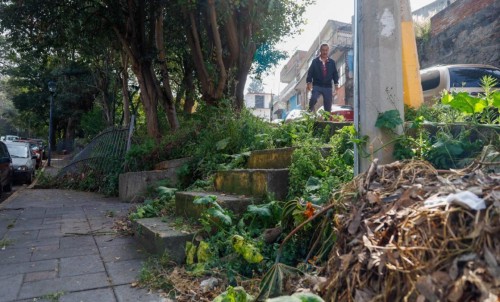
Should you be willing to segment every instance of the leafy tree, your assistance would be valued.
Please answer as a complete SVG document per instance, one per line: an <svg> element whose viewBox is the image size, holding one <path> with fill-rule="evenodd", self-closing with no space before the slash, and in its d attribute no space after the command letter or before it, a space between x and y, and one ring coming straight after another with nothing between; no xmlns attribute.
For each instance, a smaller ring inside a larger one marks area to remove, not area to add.
<svg viewBox="0 0 500 302"><path fill-rule="evenodd" d="M286 52L277 50L272 47L268 44L264 42L257 50L254 57L254 61L253 72L256 76L256 78L261 78L263 74L264 74L279 63L279 61L283 60L287 58Z"/></svg>
<svg viewBox="0 0 500 302"><path fill-rule="evenodd" d="M263 93L264 91L264 87L262 81L258 79L254 78L253 78L248 88L248 92L251 93Z"/></svg>
<svg viewBox="0 0 500 302"><path fill-rule="evenodd" d="M240 110L243 106L243 90L253 62L257 58L255 72L260 75L280 54L272 48L282 37L295 33L296 28L303 22L302 15L305 8L312 0L293 1L289 0L277 0L273 1L255 0L242 1L188 0L167 1L151 0L138 1L110 0L71 1L65 0L39 1L35 0L16 0L0 2L0 23L2 30L9 30L9 40L20 55L29 54L34 60L39 54L41 66L53 68L71 61L86 64L93 75L95 88L108 122L114 115L120 88L124 106L123 115L128 115L128 111L132 106L129 87L128 66L135 75L146 117L148 135L159 140L161 133L159 126L158 107L163 107L171 131L179 127L177 116L180 101L184 101L184 111L189 112L200 95L205 103L218 105L222 98L234 99L234 107Z"/></svg>
<svg viewBox="0 0 500 302"><path fill-rule="evenodd" d="M234 97L236 109L241 109L244 103L243 92L257 49L265 46L269 50L282 38L287 35L293 34L295 29L303 22L302 15L306 6L312 2L308 0L300 1L280 0L274 1L254 0L244 1L232 0L215 2L215 0L197 1L180 0L183 4L183 12L187 21L185 25L187 30L188 40L200 84L200 90L205 101L210 104L214 104L223 97L225 90L228 97Z"/></svg>

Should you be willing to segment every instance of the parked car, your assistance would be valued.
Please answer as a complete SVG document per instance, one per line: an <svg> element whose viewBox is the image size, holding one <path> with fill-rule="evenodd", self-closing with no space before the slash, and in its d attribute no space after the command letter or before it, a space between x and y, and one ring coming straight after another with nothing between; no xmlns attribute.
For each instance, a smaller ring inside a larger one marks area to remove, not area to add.
<svg viewBox="0 0 500 302"><path fill-rule="evenodd" d="M45 159L46 159L46 146L44 140L40 139L32 139L30 140L36 142L40 150L41 150L42 160Z"/></svg>
<svg viewBox="0 0 500 302"><path fill-rule="evenodd" d="M449 92L467 92L472 95L476 95L479 93L484 92L481 86L481 79L486 75L491 76L497 80L497 87L500 88L500 69L494 66L477 64L458 64L454 65L439 65L420 70L422 90L423 90L424 102L427 104L433 104L440 96L443 90L447 90Z"/></svg>
<svg viewBox="0 0 500 302"><path fill-rule="evenodd" d="M288 123L293 121L305 119L305 117L308 113L308 111L299 109L294 109L290 111L285 118L285 123Z"/></svg>
<svg viewBox="0 0 500 302"><path fill-rule="evenodd" d="M11 156L5 143L0 142L0 193L6 192L10 192L12 190L13 174L13 168Z"/></svg>
<svg viewBox="0 0 500 302"><path fill-rule="evenodd" d="M354 120L354 110L352 106L348 105L342 105L332 104L331 112L332 117L333 115L343 116L345 122L353 122ZM322 115L321 111L324 111L323 106L318 109L317 114ZM330 120L334 120L331 116Z"/></svg>
<svg viewBox="0 0 500 302"><path fill-rule="evenodd" d="M43 151L39 146L38 142L32 139L19 139L15 141L18 142L26 142L30 144L30 147L32 151L36 156L36 167L34 168L38 169L42 164L43 155Z"/></svg>
<svg viewBox="0 0 500 302"><path fill-rule="evenodd" d="M354 122L354 110L352 106L348 105L342 105L332 104L331 115L338 115L344 117L344 121L349 122ZM285 119L285 124L292 121L304 119L307 114L311 114L307 112L309 111L298 109L294 109L289 112ZM316 117L321 120L324 110L322 105L316 112ZM334 120L331 116L330 121Z"/></svg>
<svg viewBox="0 0 500 302"><path fill-rule="evenodd" d="M36 159L36 155L31 151L30 143L26 142L5 142L12 159L13 170L13 174L14 180L22 180L24 183L29 184L33 181L35 175Z"/></svg>
<svg viewBox="0 0 500 302"><path fill-rule="evenodd" d="M14 141L20 138L18 137L20 136L10 135L4 135L6 136L1 136L0 139L2 141Z"/></svg>

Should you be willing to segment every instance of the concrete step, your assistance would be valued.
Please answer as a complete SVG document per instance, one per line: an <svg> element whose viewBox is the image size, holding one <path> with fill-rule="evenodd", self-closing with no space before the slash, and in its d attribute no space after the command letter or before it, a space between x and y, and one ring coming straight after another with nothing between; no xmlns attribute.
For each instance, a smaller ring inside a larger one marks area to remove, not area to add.
<svg viewBox="0 0 500 302"><path fill-rule="evenodd" d="M174 227L176 222L171 218L157 217L155 218L145 218L136 220L133 224L134 232L134 236L137 240L149 253L161 255L166 251L169 255L171 260L179 264L185 263L185 250L186 242L193 240L195 230L183 231Z"/></svg>
<svg viewBox="0 0 500 302"><path fill-rule="evenodd" d="M161 162L154 167L157 170L132 172L124 173L119 175L119 198L123 201L134 202L140 200L147 190L148 186L154 186L156 182L163 180L167 181L169 187L175 187L179 181L177 172L183 165L188 163L192 158L180 158L182 159L177 159Z"/></svg>
<svg viewBox="0 0 500 302"><path fill-rule="evenodd" d="M182 158L164 161L161 162L156 164L155 166L155 170L159 170L176 169L181 167L185 164L188 164L192 159L192 157L188 157L186 158Z"/></svg>
<svg viewBox="0 0 500 302"><path fill-rule="evenodd" d="M202 211L207 207L195 204L192 202L198 197L203 197L209 195L215 195L220 206L231 211L238 216L244 213L249 205L254 204L258 204L262 202L262 198L250 197L243 195L229 195L216 192L191 192L181 191L176 193L175 198L176 214L181 216L195 218L200 218Z"/></svg>
<svg viewBox="0 0 500 302"><path fill-rule="evenodd" d="M288 168L291 164L292 155L295 148L280 148L276 149L260 150L252 151L248 161L247 167L250 169L283 169Z"/></svg>
<svg viewBox="0 0 500 302"><path fill-rule="evenodd" d="M276 200L284 200L288 192L289 176L289 169L237 169L239 170L221 171L216 173L214 184L216 191L235 194L239 194L257 197L263 197L270 193Z"/></svg>

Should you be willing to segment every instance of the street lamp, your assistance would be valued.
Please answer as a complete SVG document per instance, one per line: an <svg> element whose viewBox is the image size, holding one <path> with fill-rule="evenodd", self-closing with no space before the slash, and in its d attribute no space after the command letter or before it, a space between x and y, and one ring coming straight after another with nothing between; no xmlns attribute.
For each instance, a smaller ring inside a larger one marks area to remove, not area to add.
<svg viewBox="0 0 500 302"><path fill-rule="evenodd" d="M48 84L48 88L51 94L50 104L49 123L49 136L48 149L48 153L47 166L51 166L51 151L52 147L53 129L53 103L54 95L56 91L56 83L53 81L49 81Z"/></svg>

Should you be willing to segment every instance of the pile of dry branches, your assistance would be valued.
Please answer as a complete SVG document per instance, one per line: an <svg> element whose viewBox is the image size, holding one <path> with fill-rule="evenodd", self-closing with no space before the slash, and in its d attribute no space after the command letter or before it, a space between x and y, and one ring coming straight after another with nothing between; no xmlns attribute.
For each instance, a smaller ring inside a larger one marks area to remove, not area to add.
<svg viewBox="0 0 500 302"><path fill-rule="evenodd" d="M355 179L347 189L358 194L343 201L352 207L348 215L337 215L335 220L339 235L323 273L328 279L320 285L321 295L328 301L500 301L500 175L483 173L480 169L456 171L437 171L429 163L420 161L398 162L378 167L375 160L369 170ZM431 204L431 200L445 200L448 195L467 191L484 200L484 208L479 210L469 209L460 198L451 203Z"/></svg>

